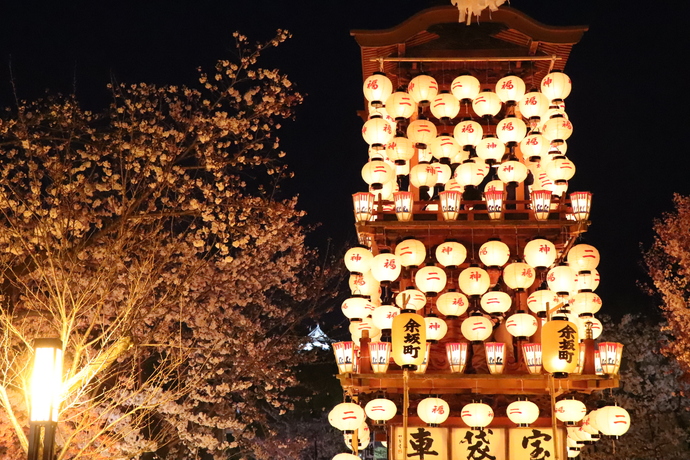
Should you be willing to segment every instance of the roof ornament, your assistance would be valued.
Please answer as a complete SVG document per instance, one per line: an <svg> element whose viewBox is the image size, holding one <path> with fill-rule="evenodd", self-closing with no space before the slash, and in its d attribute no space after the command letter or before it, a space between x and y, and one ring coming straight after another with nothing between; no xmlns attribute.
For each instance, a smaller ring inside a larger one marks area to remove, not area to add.
<svg viewBox="0 0 690 460"><path fill-rule="evenodd" d="M500 5L504 3L507 0L451 0L451 3L457 7L459 11L459 22L465 21L465 23L470 26L472 15L479 17L484 9L488 8L492 11L496 11Z"/></svg>

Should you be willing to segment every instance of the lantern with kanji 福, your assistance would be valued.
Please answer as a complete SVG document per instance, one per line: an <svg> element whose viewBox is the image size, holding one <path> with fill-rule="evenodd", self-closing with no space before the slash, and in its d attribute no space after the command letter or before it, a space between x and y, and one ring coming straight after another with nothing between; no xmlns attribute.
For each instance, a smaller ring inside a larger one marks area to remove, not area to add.
<svg viewBox="0 0 690 460"><path fill-rule="evenodd" d="M471 120L463 120L456 125L454 129L454 137L460 146L475 146L482 140L483 134L483 129L481 125L475 121Z"/></svg>
<svg viewBox="0 0 690 460"><path fill-rule="evenodd" d="M394 318L392 330L392 353L395 363L404 368L412 368L421 365L424 359L426 351L426 330L424 318L419 314L403 311Z"/></svg>
<svg viewBox="0 0 690 460"><path fill-rule="evenodd" d="M587 410L585 404L578 400L572 399L564 399L557 402L554 407L554 412L557 419L561 421L567 426L574 426L585 417Z"/></svg>
<svg viewBox="0 0 690 460"><path fill-rule="evenodd" d="M391 419L397 414L397 408L394 402L386 398L380 397L371 400L366 404L364 410L366 415L377 424L382 424Z"/></svg>
<svg viewBox="0 0 690 460"><path fill-rule="evenodd" d="M481 403L471 403L464 406L461 412L461 417L464 423L474 430L481 430L490 424L494 416L493 411L489 405L479 402Z"/></svg>
<svg viewBox="0 0 690 460"><path fill-rule="evenodd" d="M436 307L440 313L448 317L458 317L466 312L469 304L467 297L461 293L449 290L449 291L442 294L436 299Z"/></svg>
<svg viewBox="0 0 690 460"><path fill-rule="evenodd" d="M573 297L570 304L573 313L582 316L590 316L595 314L602 308L602 300L596 293L590 292L580 292Z"/></svg>
<svg viewBox="0 0 690 460"><path fill-rule="evenodd" d="M536 126L549 107L550 102L546 96L537 91L530 91L523 96L518 102L518 108L522 116L529 119L532 126Z"/></svg>
<svg viewBox="0 0 690 460"><path fill-rule="evenodd" d="M498 80L495 87L495 91L502 102L515 102L519 101L523 98L526 89L524 81L519 77L515 75L508 75Z"/></svg>
<svg viewBox="0 0 690 460"><path fill-rule="evenodd" d="M514 116L507 116L496 125L496 136L504 143L508 145L517 145L525 137L527 130L525 123L521 119Z"/></svg>
<svg viewBox="0 0 690 460"><path fill-rule="evenodd" d="M480 259L483 264L488 267L501 267L506 264L510 257L510 251L508 246L497 238L493 238L481 245L478 254Z"/></svg>
<svg viewBox="0 0 690 460"><path fill-rule="evenodd" d="M443 266L450 269L455 268L460 265L465 261L467 254L466 248L460 242L449 240L442 243L436 248L435 253L436 260Z"/></svg>
<svg viewBox="0 0 690 460"><path fill-rule="evenodd" d="M365 98L375 107L379 107L383 105L392 92L392 84L389 78L382 72L376 72L364 81L363 90Z"/></svg>
<svg viewBox="0 0 690 460"><path fill-rule="evenodd" d="M560 296L565 296L575 289L576 285L576 273L567 265L563 264L551 268L547 274L547 284L550 290L555 292Z"/></svg>
<svg viewBox="0 0 690 460"><path fill-rule="evenodd" d="M519 427L526 427L535 422L539 416L539 407L534 403L527 400L519 400L510 403L506 409L506 413L509 419Z"/></svg>
<svg viewBox="0 0 690 460"><path fill-rule="evenodd" d="M446 421L450 412L450 408L447 402L440 398L426 398L419 402L417 409L417 413L420 419L430 426L437 426Z"/></svg>
<svg viewBox="0 0 690 460"><path fill-rule="evenodd" d="M362 128L362 135L365 141L375 150L384 150L389 142L394 138L395 130L391 123L384 119L379 115L375 115L365 122Z"/></svg>
<svg viewBox="0 0 690 460"><path fill-rule="evenodd" d="M531 266L523 262L515 262L507 265L503 270L503 282L511 289L519 291L523 291L531 287L535 279L535 271Z"/></svg>
<svg viewBox="0 0 690 460"><path fill-rule="evenodd" d="M337 405L333 408L329 414L328 419L331 425L342 431L350 432L358 429L364 423L365 415L363 409L357 404L349 402L345 402Z"/></svg>
<svg viewBox="0 0 690 460"><path fill-rule="evenodd" d="M542 347L542 361L544 370L557 378L562 378L567 377L568 373L574 372L577 367L578 361L578 354L577 345L579 342L579 337L577 325L567 320L566 316L557 314L552 320L545 323L541 331Z"/></svg>
<svg viewBox="0 0 690 460"><path fill-rule="evenodd" d="M389 283L397 279L401 272L402 266L396 255L389 252L382 252L373 258L371 269L372 276L380 283Z"/></svg>

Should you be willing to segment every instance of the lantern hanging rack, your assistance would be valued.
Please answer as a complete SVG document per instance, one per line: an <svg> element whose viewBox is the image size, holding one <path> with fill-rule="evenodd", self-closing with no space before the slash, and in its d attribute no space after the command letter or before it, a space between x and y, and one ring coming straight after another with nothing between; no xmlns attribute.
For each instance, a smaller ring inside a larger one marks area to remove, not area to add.
<svg viewBox="0 0 690 460"><path fill-rule="evenodd" d="M399 57L371 58L369 62L378 62L380 67L383 68L383 62L396 62L400 63L405 62L421 63L428 62L438 63L459 62L515 62L538 61L551 61L548 72L552 71L556 61L564 59L553 54L549 56L508 56L502 57L498 56L490 57L405 57Z"/></svg>

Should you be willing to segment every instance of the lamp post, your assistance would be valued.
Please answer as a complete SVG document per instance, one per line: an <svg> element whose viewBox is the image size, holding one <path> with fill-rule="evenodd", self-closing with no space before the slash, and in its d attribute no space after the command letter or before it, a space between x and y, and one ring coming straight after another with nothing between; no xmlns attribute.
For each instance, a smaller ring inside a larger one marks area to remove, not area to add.
<svg viewBox="0 0 690 460"><path fill-rule="evenodd" d="M62 341L57 338L49 338L45 339L34 339L34 356L32 373L30 383L30 428L29 437L28 460L38 460L42 451L42 460L53 460L53 447L59 407L60 390L62 381Z"/></svg>

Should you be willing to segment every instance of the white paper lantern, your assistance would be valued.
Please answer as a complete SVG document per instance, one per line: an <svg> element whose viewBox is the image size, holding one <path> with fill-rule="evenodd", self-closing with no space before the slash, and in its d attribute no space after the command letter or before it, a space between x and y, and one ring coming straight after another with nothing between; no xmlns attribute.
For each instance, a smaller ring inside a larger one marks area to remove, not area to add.
<svg viewBox="0 0 690 460"><path fill-rule="evenodd" d="M447 402L440 398L426 398L419 402L417 409L417 413L420 419L431 426L437 426L446 421L450 413L450 408Z"/></svg>
<svg viewBox="0 0 690 460"><path fill-rule="evenodd" d="M351 274L349 278L349 286L352 294L358 294L368 296L377 296L379 293L380 286L378 281L373 277L370 270L361 274Z"/></svg>
<svg viewBox="0 0 690 460"><path fill-rule="evenodd" d="M526 118L540 118L544 116L549 107L550 102L548 98L541 92L532 91L525 94L518 102L518 108L521 114Z"/></svg>
<svg viewBox="0 0 690 460"><path fill-rule="evenodd" d="M367 297L359 295L361 296L354 296L344 300L341 306L341 310L344 316L350 320L357 319L364 319L373 313L374 307Z"/></svg>
<svg viewBox="0 0 690 460"><path fill-rule="evenodd" d="M385 146L393 139L395 131L394 127L390 123L379 116L375 116L367 120L362 128L362 135L365 141L372 147L380 150L385 149Z"/></svg>
<svg viewBox="0 0 690 460"><path fill-rule="evenodd" d="M416 112L417 104L407 92L398 91L391 94L386 100L385 104L388 114L397 120L408 119Z"/></svg>
<svg viewBox="0 0 690 460"><path fill-rule="evenodd" d="M526 243L524 250L524 259L529 265L535 268L545 268L551 266L554 262L557 256L557 251L555 245L550 241L544 238L538 237Z"/></svg>
<svg viewBox="0 0 690 460"><path fill-rule="evenodd" d="M451 85L451 93L459 100L474 100L479 94L481 85L478 79L471 75L461 75L454 79Z"/></svg>
<svg viewBox="0 0 690 460"><path fill-rule="evenodd" d="M437 182L438 175L436 169L433 165L426 163L420 163L412 167L409 175L410 183L416 187L433 187Z"/></svg>
<svg viewBox="0 0 690 460"><path fill-rule="evenodd" d="M362 273L369 270L374 256L368 248L359 246L348 249L344 257L345 265L348 270L353 273Z"/></svg>
<svg viewBox="0 0 690 460"><path fill-rule="evenodd" d="M371 186L374 190L378 190L382 189L384 183L394 180L395 175L393 170L389 164L380 159L372 159L363 166L361 173L362 177L367 184Z"/></svg>
<svg viewBox="0 0 690 460"><path fill-rule="evenodd" d="M579 315L594 315L602 308L602 300L595 292L581 292L574 296L571 301L571 305L572 313Z"/></svg>
<svg viewBox="0 0 690 460"><path fill-rule="evenodd" d="M397 408L394 402L388 399L380 397L369 401L365 406L364 410L366 415L372 420L378 423L385 422L393 418L397 412Z"/></svg>
<svg viewBox="0 0 690 460"><path fill-rule="evenodd" d="M373 106L382 106L392 92L392 84L389 78L383 72L376 72L364 81L363 88L364 96Z"/></svg>
<svg viewBox="0 0 690 460"><path fill-rule="evenodd" d="M574 176L576 169L574 163L565 157L556 157L555 159L547 164L545 168L546 173L551 180L557 185L562 184L570 179Z"/></svg>
<svg viewBox="0 0 690 460"><path fill-rule="evenodd" d="M517 160L508 160L499 164L496 170L498 176L501 181L507 184L517 184L525 181L529 173L528 169L524 164Z"/></svg>
<svg viewBox="0 0 690 460"><path fill-rule="evenodd" d="M395 281L400 276L402 265L397 256L391 253L380 253L374 257L371 267L371 274L379 283Z"/></svg>
<svg viewBox="0 0 690 460"><path fill-rule="evenodd" d="M429 75L422 74L413 78L408 85L408 92L413 99L418 103L423 105L430 103L428 102L437 96L438 92L438 85L435 79Z"/></svg>
<svg viewBox="0 0 690 460"><path fill-rule="evenodd" d="M489 405L482 403L471 403L466 405L462 408L461 415L462 420L472 429L482 429L489 425L493 419L494 416L493 411Z"/></svg>
<svg viewBox="0 0 690 460"><path fill-rule="evenodd" d="M397 244L395 248L395 254L403 267L416 267L422 264L426 258L426 249L423 243L416 239L408 238Z"/></svg>
<svg viewBox="0 0 690 460"><path fill-rule="evenodd" d="M458 317L462 315L466 312L469 305L469 301L465 295L458 292L450 291L440 295L436 301L436 307L440 313L446 316Z"/></svg>
<svg viewBox="0 0 690 460"><path fill-rule="evenodd" d="M386 145L386 153L389 158L398 164L402 162L406 162L413 158L414 154L414 143L406 137L399 136L394 138Z"/></svg>
<svg viewBox="0 0 690 460"><path fill-rule="evenodd" d="M445 288L447 280L445 272L442 268L434 266L425 266L418 270L415 275L415 284L417 288L428 296L434 296Z"/></svg>
<svg viewBox="0 0 690 460"><path fill-rule="evenodd" d="M493 331L493 324L489 319L479 314L474 314L463 321L461 325L461 331L466 340L473 342L482 342L489 338Z"/></svg>
<svg viewBox="0 0 690 460"><path fill-rule="evenodd" d="M596 411L596 426L601 433L605 435L618 437L626 433L630 427L630 415L624 408L617 406L606 406Z"/></svg>
<svg viewBox="0 0 690 460"><path fill-rule="evenodd" d="M464 120L457 124L454 129L454 137L460 146L476 146L482 140L483 134L483 128L478 122L471 120Z"/></svg>
<svg viewBox="0 0 690 460"><path fill-rule="evenodd" d="M506 293L502 291L488 291L481 297L480 304L484 311L490 314L501 314L507 312L510 308L512 304L512 298Z"/></svg>
<svg viewBox="0 0 690 460"><path fill-rule="evenodd" d="M440 120L449 121L457 116L460 110L460 105L458 99L451 94L446 92L442 92L433 99L430 105L430 109L433 116Z"/></svg>
<svg viewBox="0 0 690 460"><path fill-rule="evenodd" d="M497 239L491 239L483 244L480 248L478 254L481 261L486 267L501 267L507 263L510 257L510 251L508 245Z"/></svg>
<svg viewBox="0 0 690 460"><path fill-rule="evenodd" d="M412 288L408 288L403 291L399 292L396 296L395 301L396 305L402 309L414 310L418 310L422 309L426 305L427 299L425 295L420 291ZM408 298L407 304L404 304L404 298Z"/></svg>
<svg viewBox="0 0 690 460"><path fill-rule="evenodd" d="M454 268L464 263L467 255L467 250L461 243L454 241L445 241L436 248L435 253L436 260L444 267L449 268Z"/></svg>
<svg viewBox="0 0 690 460"><path fill-rule="evenodd" d="M547 155L550 143L539 133L535 132L525 136L520 142L520 149L524 158L527 158L531 161L535 161Z"/></svg>
<svg viewBox="0 0 690 460"><path fill-rule="evenodd" d="M448 329L446 322L442 319L434 315L429 315L424 318L425 323L426 327L426 334L427 342L433 343L437 342L445 337Z"/></svg>
<svg viewBox="0 0 690 460"><path fill-rule="evenodd" d="M527 313L518 312L510 316L506 319L506 330L513 336L519 338L525 338L533 336L536 332L538 328L538 323L535 317Z"/></svg>
<svg viewBox="0 0 690 460"><path fill-rule="evenodd" d="M501 109L501 101L496 93L489 91L483 91L472 101L472 108L477 115L481 117L492 117L498 114Z"/></svg>
<svg viewBox="0 0 690 460"><path fill-rule="evenodd" d="M539 416L539 408L535 403L526 400L524 401L515 401L509 404L506 410L508 418L514 423L520 427L526 427L535 422Z"/></svg>
<svg viewBox="0 0 690 460"><path fill-rule="evenodd" d="M555 416L560 421L564 423L568 426L572 426L583 419L586 415L587 411L585 404L578 400L572 399L562 399L564 400L557 401L554 407Z"/></svg>
<svg viewBox="0 0 690 460"><path fill-rule="evenodd" d="M465 186L471 185L472 186L479 186L488 172L483 162L480 162L470 159L465 161L457 167L454 173L454 177L457 182Z"/></svg>
<svg viewBox="0 0 690 460"><path fill-rule="evenodd" d="M553 143L559 144L568 139L572 135L573 129L572 121L560 115L555 115L544 123L541 130L542 134L545 138Z"/></svg>
<svg viewBox="0 0 690 460"><path fill-rule="evenodd" d="M480 267L474 266L470 266L462 271L459 275L459 288L467 295L474 295L479 296L485 293L490 286L490 278L488 273Z"/></svg>
<svg viewBox="0 0 690 460"><path fill-rule="evenodd" d="M520 77L513 75L508 75L498 80L495 87L495 91L502 102L515 102L520 101L524 97L526 88L524 82Z"/></svg>
<svg viewBox="0 0 690 460"><path fill-rule="evenodd" d="M354 403L341 403L337 405L330 411L328 419L332 426L342 431L352 431L358 429L364 422L365 415L363 409L358 405Z"/></svg>
<svg viewBox="0 0 690 460"><path fill-rule="evenodd" d="M527 300L527 305L530 311L536 314L542 313L546 313L547 309L554 309L560 302L558 295L554 292L550 290L537 290L530 294Z"/></svg>
<svg viewBox="0 0 690 460"><path fill-rule="evenodd" d="M437 136L437 129L433 123L424 119L418 119L413 121L408 125L407 132L407 137L416 144L417 148L425 149L427 145L431 143Z"/></svg>
<svg viewBox="0 0 690 460"><path fill-rule="evenodd" d="M590 271L596 269L600 261L600 255L598 250L594 246L586 244L579 244L572 247L568 253L567 258L568 263L575 271Z"/></svg>
<svg viewBox="0 0 690 460"><path fill-rule="evenodd" d="M572 86L571 80L564 72L554 71L544 77L541 82L541 91L549 100L561 100L566 98L570 93Z"/></svg>
<svg viewBox="0 0 690 460"><path fill-rule="evenodd" d="M400 309L398 307L391 305L382 305L375 308L371 313L372 321L377 328L382 330L385 329L391 329L393 319L400 313Z"/></svg>
<svg viewBox="0 0 690 460"><path fill-rule="evenodd" d="M560 295L567 294L574 290L576 273L568 265L559 265L550 269L547 275L547 284L550 290L555 292Z"/></svg>
<svg viewBox="0 0 690 460"><path fill-rule="evenodd" d="M514 116L508 116L499 122L496 127L496 136L503 142L507 144L510 143L518 143L523 140L527 132L527 128L524 122L520 119Z"/></svg>
<svg viewBox="0 0 690 460"><path fill-rule="evenodd" d="M476 150L477 156L486 162L499 163L502 159L505 153L505 144L499 139L495 137L484 137L476 146Z"/></svg>

